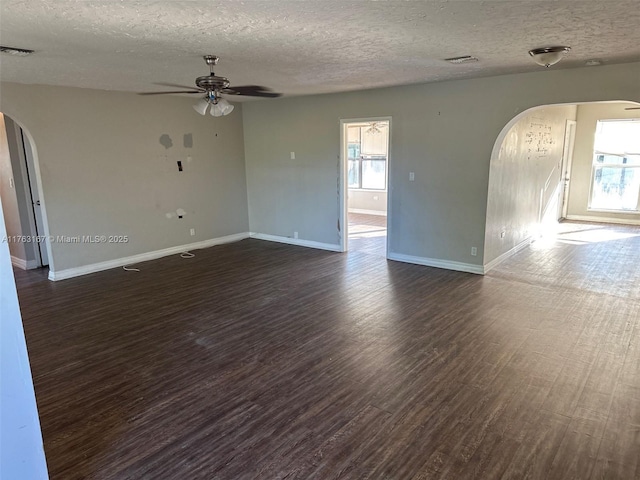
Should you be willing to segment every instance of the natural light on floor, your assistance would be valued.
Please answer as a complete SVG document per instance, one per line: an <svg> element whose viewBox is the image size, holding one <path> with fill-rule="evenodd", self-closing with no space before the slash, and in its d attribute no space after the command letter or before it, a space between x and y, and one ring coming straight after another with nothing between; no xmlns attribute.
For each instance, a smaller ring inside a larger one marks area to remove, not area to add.
<svg viewBox="0 0 640 480"><path fill-rule="evenodd" d="M363 238L368 238L381 237L386 236L386 228L378 229L380 228L372 229L366 228L366 226L350 226L349 237L354 239Z"/></svg>
<svg viewBox="0 0 640 480"><path fill-rule="evenodd" d="M532 243L531 248L540 250L553 247L557 243L571 244L576 245L605 242L630 238L640 236L640 234L618 231L614 225L602 225L571 223L561 223L553 228L548 228L545 234L540 237Z"/></svg>

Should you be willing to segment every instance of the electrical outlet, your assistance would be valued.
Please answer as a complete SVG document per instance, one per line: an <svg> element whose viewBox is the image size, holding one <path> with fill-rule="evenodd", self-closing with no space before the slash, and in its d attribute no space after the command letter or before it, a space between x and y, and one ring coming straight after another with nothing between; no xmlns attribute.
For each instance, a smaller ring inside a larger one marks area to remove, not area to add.
<svg viewBox="0 0 640 480"><path fill-rule="evenodd" d="M298 232L296 231L294 231L294 239L298 239Z"/></svg>
<svg viewBox="0 0 640 480"><path fill-rule="evenodd" d="M191 228L190 230L190 234L191 236L195 236L195 228Z"/></svg>
<svg viewBox="0 0 640 480"><path fill-rule="evenodd" d="M471 255L473 256L477 256L477 247L471 247Z"/></svg>
<svg viewBox="0 0 640 480"><path fill-rule="evenodd" d="M291 160L295 160L296 156L295 158L295 152L291 151L293 152L290 152L290 156Z"/></svg>
<svg viewBox="0 0 640 480"><path fill-rule="evenodd" d="M409 175L409 181L414 181L415 179L415 174L414 172L410 172Z"/></svg>

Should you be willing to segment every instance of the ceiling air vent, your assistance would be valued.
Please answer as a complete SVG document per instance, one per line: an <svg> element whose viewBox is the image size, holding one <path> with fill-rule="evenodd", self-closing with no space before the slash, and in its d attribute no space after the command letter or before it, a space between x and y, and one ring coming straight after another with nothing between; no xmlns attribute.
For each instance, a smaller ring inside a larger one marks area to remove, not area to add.
<svg viewBox="0 0 640 480"><path fill-rule="evenodd" d="M460 64L464 63L477 62L478 58L475 57L470 55L466 55L464 56L454 57L450 58L446 58L445 61L447 61L453 64Z"/></svg>
<svg viewBox="0 0 640 480"><path fill-rule="evenodd" d="M17 48L4 46L0 46L0 52L12 55L19 56L27 56L35 52L32 50Z"/></svg>

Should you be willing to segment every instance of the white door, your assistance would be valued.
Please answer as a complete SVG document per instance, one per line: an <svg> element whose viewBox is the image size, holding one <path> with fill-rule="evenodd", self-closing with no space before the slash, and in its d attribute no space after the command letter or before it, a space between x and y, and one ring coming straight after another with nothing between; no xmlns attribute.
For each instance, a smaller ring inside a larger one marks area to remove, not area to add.
<svg viewBox="0 0 640 480"><path fill-rule="evenodd" d="M571 120L567 120L565 130L564 144L561 171L561 182L562 184L559 193L560 198L558 200L559 209L558 210L558 219L564 219L567 215L570 176L571 172L573 150L574 150L575 137L576 121Z"/></svg>

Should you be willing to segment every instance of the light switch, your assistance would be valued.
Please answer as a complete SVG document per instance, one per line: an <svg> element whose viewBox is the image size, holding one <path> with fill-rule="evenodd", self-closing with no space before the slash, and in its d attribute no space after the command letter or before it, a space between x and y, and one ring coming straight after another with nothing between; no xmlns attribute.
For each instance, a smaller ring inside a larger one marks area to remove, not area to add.
<svg viewBox="0 0 640 480"><path fill-rule="evenodd" d="M291 160L295 160L295 152L290 152L290 156Z"/></svg>

